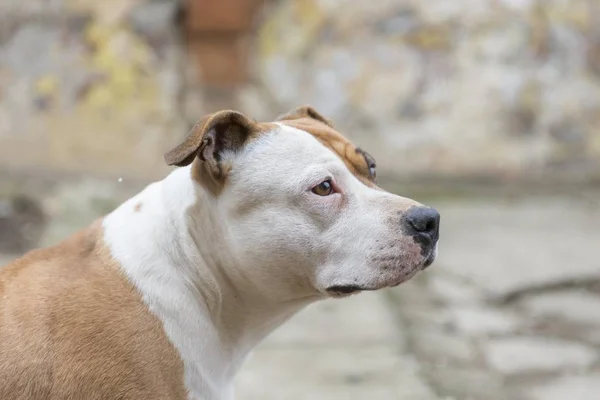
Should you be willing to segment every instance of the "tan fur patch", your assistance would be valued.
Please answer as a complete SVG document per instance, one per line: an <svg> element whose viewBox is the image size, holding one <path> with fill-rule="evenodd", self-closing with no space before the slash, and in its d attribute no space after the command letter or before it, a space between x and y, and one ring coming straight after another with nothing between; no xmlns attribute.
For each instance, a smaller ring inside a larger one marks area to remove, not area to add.
<svg viewBox="0 0 600 400"><path fill-rule="evenodd" d="M291 120L295 120L303 118L309 118L323 123L333 128L333 123L309 105L305 105L297 108L289 112L278 117L277 121Z"/></svg>
<svg viewBox="0 0 600 400"><path fill-rule="evenodd" d="M364 152L358 148L341 134L329 125L312 118L306 117L289 120L287 119L279 121L284 124L307 132L312 135L324 145L330 149L340 157L349 169L361 182L370 187L376 187L375 180L371 175L369 165Z"/></svg>
<svg viewBox="0 0 600 400"><path fill-rule="evenodd" d="M23 400L28 399L187 399L183 377L183 363L164 332L160 321L148 310L137 291L122 273L103 242L101 222L97 221L94 225L55 247L34 251L0 270L0 399Z"/></svg>

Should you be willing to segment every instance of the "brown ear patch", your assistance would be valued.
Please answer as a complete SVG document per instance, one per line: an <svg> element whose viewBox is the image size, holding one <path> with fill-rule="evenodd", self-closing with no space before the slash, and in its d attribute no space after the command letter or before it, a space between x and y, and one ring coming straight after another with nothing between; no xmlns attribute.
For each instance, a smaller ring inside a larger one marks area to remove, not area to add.
<svg viewBox="0 0 600 400"><path fill-rule="evenodd" d="M258 129L258 124L248 118L244 115L238 112L230 110L224 110L205 117L198 122L190 131L183 142L164 155L165 160L168 165L181 166L189 165L199 153L207 147L213 145L217 151L226 148L232 148L241 146L249 137L255 134Z"/></svg>
<svg viewBox="0 0 600 400"><path fill-rule="evenodd" d="M303 117L302 118L280 121L284 124L307 132L315 137L320 142L339 156L351 172L362 182L368 186L372 187L376 187L374 170L375 166L375 159L363 150L358 148L341 134L330 126L316 121L313 118Z"/></svg>
<svg viewBox="0 0 600 400"><path fill-rule="evenodd" d="M279 116L275 121L284 121L301 119L305 118L309 118L322 123L328 126L333 128L333 123L318 112L312 107L308 105L306 105L297 108L286 114Z"/></svg>
<svg viewBox="0 0 600 400"><path fill-rule="evenodd" d="M184 141L172 150L165 154L165 160L168 165L186 166L192 163L192 178L202 185L214 195L218 195L224 187L231 165L222 156L227 152L236 152L249 141L272 129L272 125L256 123L241 113L229 110L225 110L209 115L197 123L190 131Z"/></svg>

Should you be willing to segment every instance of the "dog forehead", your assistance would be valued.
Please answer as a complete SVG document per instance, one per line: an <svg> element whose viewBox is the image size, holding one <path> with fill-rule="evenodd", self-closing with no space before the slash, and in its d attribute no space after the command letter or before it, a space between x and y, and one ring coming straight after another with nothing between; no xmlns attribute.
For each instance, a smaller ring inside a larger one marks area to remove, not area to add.
<svg viewBox="0 0 600 400"><path fill-rule="evenodd" d="M357 147L340 133L331 127L325 124L310 118L299 118L301 119L279 121L278 124L291 127L305 132L314 137L317 141L330 150L339 157L354 176L366 185L372 187L376 185L370 171L370 167L363 151Z"/></svg>

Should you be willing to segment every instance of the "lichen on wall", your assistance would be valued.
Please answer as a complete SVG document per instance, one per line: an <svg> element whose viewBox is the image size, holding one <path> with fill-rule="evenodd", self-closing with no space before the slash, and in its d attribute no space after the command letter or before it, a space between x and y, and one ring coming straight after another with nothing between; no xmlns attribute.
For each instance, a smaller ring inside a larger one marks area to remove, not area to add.
<svg viewBox="0 0 600 400"><path fill-rule="evenodd" d="M216 108L237 108L257 119L269 119L300 104L311 104L337 123L337 127L376 156L381 174L414 180L423 175L464 177L592 179L600 175L600 5L596 0L383 0L376 3L360 0L302 0L271 2L260 15L250 51L252 80L224 93L189 79L182 44L178 39L174 19L177 2L169 0L33 0L0 2L0 168L31 168L120 176L157 177L165 172L161 154L185 134L189 123Z"/></svg>
<svg viewBox="0 0 600 400"><path fill-rule="evenodd" d="M50 168L59 171L74 171L113 175L153 176L163 170L162 154L175 137L181 136L187 128L178 112L177 97L180 84L179 61L174 55L176 45L174 20L175 2L165 1L114 0L102 2L87 0L65 0L44 5L34 10L13 5L2 14L0 24L12 20L12 28L0 33L0 164L13 168L22 167Z"/></svg>
<svg viewBox="0 0 600 400"><path fill-rule="evenodd" d="M374 7L371 1L349 0L342 3L326 0L300 0L292 2L278 2L266 13L258 31L256 59L258 75L279 108L284 109L300 103L313 104L338 123L339 127L379 157L381 169L395 176L413 177L423 175L462 176L485 176L506 178L539 177L592 178L600 173L600 66L600 3L594 0L482 0L462 0L443 2L431 0L385 0Z"/></svg>

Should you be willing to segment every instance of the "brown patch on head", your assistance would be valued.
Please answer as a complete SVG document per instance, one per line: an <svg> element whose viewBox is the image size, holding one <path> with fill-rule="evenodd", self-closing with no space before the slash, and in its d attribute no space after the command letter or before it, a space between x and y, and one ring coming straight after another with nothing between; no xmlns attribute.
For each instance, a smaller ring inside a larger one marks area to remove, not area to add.
<svg viewBox="0 0 600 400"><path fill-rule="evenodd" d="M289 112L278 117L276 121L280 121L295 120L305 118L309 118L323 123L328 126L333 128L333 123L328 119L318 112L310 106L306 105L297 108Z"/></svg>
<svg viewBox="0 0 600 400"><path fill-rule="evenodd" d="M270 129L269 124L260 124L235 111L225 110L207 116L197 123L188 134L184 141L165 155L165 159L168 165L185 166L193 163L192 174L193 179L204 185L213 195L218 195L223 187L231 167L223 158L224 152L236 152L247 143Z"/></svg>
<svg viewBox="0 0 600 400"><path fill-rule="evenodd" d="M97 223L57 246L32 252L0 270L0 399L126 399L187 399L182 360L164 331L161 322L146 306L139 293L123 274L104 243L101 222Z"/></svg>
<svg viewBox="0 0 600 400"><path fill-rule="evenodd" d="M338 155L352 173L362 182L368 186L375 187L375 159L363 150L357 147L340 133L334 129L331 122L309 106L303 106L279 118L278 121L284 124L307 132L311 134L324 145Z"/></svg>
<svg viewBox="0 0 600 400"><path fill-rule="evenodd" d="M134 212L138 212L140 211L142 207L142 203L137 203L134 208Z"/></svg>

